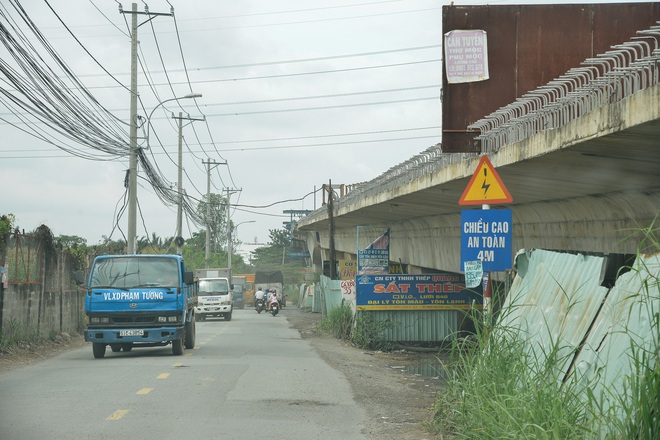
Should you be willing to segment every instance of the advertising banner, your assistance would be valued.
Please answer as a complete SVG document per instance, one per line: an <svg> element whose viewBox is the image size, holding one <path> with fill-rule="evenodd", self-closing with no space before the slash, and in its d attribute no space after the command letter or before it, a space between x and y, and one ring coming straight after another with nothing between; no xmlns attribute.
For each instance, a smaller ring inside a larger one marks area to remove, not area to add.
<svg viewBox="0 0 660 440"><path fill-rule="evenodd" d="M448 84L482 81L489 79L488 60L487 35L484 30L471 29L469 30L454 30L446 33L444 42L445 56L445 68Z"/></svg>
<svg viewBox="0 0 660 440"><path fill-rule="evenodd" d="M483 300L480 286L474 289L466 289L464 277L460 274L443 273L416 275L357 275L356 280L357 293L356 302L358 310L442 310L478 308L482 308Z"/></svg>
<svg viewBox="0 0 660 440"><path fill-rule="evenodd" d="M338 271L340 280L354 280L357 272L357 260L347 260L339 259L338 262Z"/></svg>
<svg viewBox="0 0 660 440"><path fill-rule="evenodd" d="M389 270L389 228L388 230L380 236L365 249L363 250L358 250L358 274L388 274Z"/></svg>

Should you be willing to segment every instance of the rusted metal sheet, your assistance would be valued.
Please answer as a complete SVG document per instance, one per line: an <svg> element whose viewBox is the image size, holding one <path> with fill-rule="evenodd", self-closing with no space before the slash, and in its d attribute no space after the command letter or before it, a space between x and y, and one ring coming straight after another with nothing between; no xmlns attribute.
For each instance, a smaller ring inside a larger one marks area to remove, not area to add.
<svg viewBox="0 0 660 440"><path fill-rule="evenodd" d="M443 125L442 152L481 152L480 145L475 133L466 127L472 123L513 101L525 93L549 82L588 58L607 51L612 46L629 40L639 30L648 28L660 19L660 2L644 3L549 5L463 6L443 6L443 32L464 29L481 29L488 33L489 80L471 83L448 84L444 75L442 93Z"/></svg>

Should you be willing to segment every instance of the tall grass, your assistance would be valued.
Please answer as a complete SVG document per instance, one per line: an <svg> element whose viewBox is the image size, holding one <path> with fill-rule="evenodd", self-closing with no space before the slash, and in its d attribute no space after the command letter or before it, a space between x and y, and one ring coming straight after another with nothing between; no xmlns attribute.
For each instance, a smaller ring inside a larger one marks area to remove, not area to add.
<svg viewBox="0 0 660 440"><path fill-rule="evenodd" d="M0 331L0 352L6 351L17 345L35 343L41 341L42 337L36 327L25 324L14 318L12 318L6 327L6 331Z"/></svg>
<svg viewBox="0 0 660 440"><path fill-rule="evenodd" d="M585 426L585 414L577 395L580 391L576 386L561 383L557 378L562 376L557 368L564 361L556 356L560 349L555 344L544 359L537 359L528 348L528 342L522 339L514 329L504 328L488 328L478 323L476 337L456 341L452 348L447 374L446 389L439 394L434 406L435 416L432 425L440 433L451 438L476 439L583 439L590 438ZM475 315L475 324L480 322Z"/></svg>
<svg viewBox="0 0 660 440"><path fill-rule="evenodd" d="M517 328L502 326L502 316L492 328L482 324L477 311L472 311L477 328L474 337L454 341L449 364L446 368L446 388L437 395L434 407L435 415L431 424L441 438L464 439L608 439L659 440L660 436L660 286L657 269L636 265L641 279L645 280L643 291L633 295L638 296L636 306L631 307L628 319L649 323L650 335L636 335L626 327L623 332L629 337L630 345L628 352L629 370L625 371L626 359L617 360L624 366L623 381L601 384L602 392L595 396L592 385L606 377L603 370L591 377L563 377L567 359L574 352L559 345L558 341L549 341L544 350L529 349L534 342L525 339L524 333ZM501 314L512 313L510 305L501 310Z"/></svg>
<svg viewBox="0 0 660 440"><path fill-rule="evenodd" d="M645 280L642 291L637 293L637 300L639 307L639 315L633 318L649 322L650 326L649 338L651 343L644 343L644 339L633 336L630 343L630 352L631 372L625 378L623 384L623 390L606 390L614 403L607 413L610 428L608 438L620 438L642 440L653 440L660 439L660 282L658 268L654 270L642 265L639 271ZM660 251L660 245L654 240L655 247Z"/></svg>
<svg viewBox="0 0 660 440"><path fill-rule="evenodd" d="M336 338L349 341L356 346L364 349L390 351L393 344L385 339L384 332L395 325L391 319L377 320L368 312L359 313L355 317L352 307L342 299L340 306L333 309L319 323L319 330Z"/></svg>
<svg viewBox="0 0 660 440"><path fill-rule="evenodd" d="M327 316L320 320L319 325L319 329L323 332L331 335L336 338L344 340L350 339L353 323L353 312L351 307L343 298L340 306L333 309L329 312Z"/></svg>

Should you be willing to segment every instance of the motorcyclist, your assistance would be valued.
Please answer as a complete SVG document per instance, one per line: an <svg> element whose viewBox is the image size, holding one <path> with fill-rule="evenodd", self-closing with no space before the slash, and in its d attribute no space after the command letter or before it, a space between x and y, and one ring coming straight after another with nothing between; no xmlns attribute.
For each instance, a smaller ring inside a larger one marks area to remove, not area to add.
<svg viewBox="0 0 660 440"><path fill-rule="evenodd" d="M256 309L260 300L263 301L264 299L264 293L262 287L258 287L258 289L256 293L255 294L255 304L254 302L255 309Z"/></svg>
<svg viewBox="0 0 660 440"><path fill-rule="evenodd" d="M268 295L268 309L269 311L272 307L272 305L274 302L278 302L277 293L275 289L271 289Z"/></svg>

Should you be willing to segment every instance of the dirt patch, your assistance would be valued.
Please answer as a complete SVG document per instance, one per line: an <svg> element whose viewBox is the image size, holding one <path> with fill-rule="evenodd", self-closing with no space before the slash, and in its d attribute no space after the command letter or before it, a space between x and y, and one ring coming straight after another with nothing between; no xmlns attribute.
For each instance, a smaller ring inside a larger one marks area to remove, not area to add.
<svg viewBox="0 0 660 440"><path fill-rule="evenodd" d="M430 439L435 436L426 427L426 422L432 418L432 407L436 393L442 388L442 380L437 376L428 376L414 373L415 368L432 358L430 354L402 350L391 352L370 351L359 349L346 342L321 334L316 328L322 314L287 306L283 312L292 327L297 329L303 338L309 341L321 357L330 365L343 372L350 383L357 403L370 415L370 422L365 428L365 433L371 438L382 440L420 439Z"/></svg>
<svg viewBox="0 0 660 440"><path fill-rule="evenodd" d="M0 349L0 373L6 372L12 369L39 362L54 356L67 350L81 347L86 344L82 334L78 334L70 335L66 333L62 333L52 340L46 339L35 342L27 343L22 343L18 345L10 346Z"/></svg>

